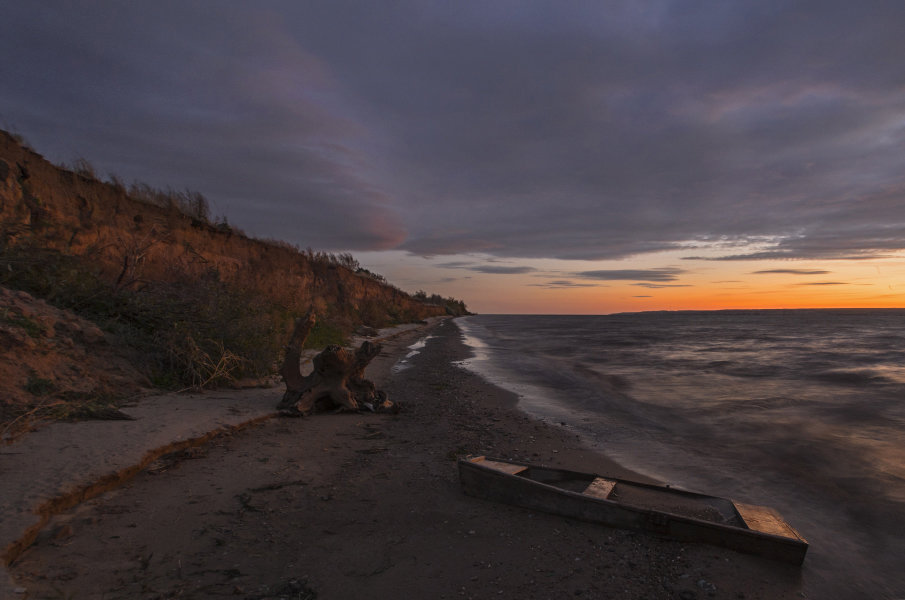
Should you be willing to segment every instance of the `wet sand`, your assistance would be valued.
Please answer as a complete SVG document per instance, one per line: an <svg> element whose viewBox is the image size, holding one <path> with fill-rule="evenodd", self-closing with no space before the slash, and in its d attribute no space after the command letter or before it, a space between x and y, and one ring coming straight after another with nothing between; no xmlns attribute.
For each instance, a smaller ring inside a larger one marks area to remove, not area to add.
<svg viewBox="0 0 905 600"><path fill-rule="evenodd" d="M20 597L37 598L370 598L801 598L799 568L712 547L685 543L570 520L467 497L459 489L455 459L462 454L484 454L631 477L625 469L583 446L573 432L530 419L516 408L517 398L452 364L470 356L453 321L443 321L428 332L410 332L391 341L366 374L404 408L398 415L332 414L299 419L277 419L213 441L209 445L160 460L123 487L92 500L57 518L11 568L18 584L28 591ZM408 353L408 346L428 334L433 336L402 370L391 368Z"/></svg>

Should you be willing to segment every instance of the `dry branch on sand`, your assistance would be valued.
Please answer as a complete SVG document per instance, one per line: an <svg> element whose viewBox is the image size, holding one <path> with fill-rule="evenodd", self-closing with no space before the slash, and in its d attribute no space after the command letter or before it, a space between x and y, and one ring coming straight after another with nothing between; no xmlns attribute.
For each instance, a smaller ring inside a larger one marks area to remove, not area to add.
<svg viewBox="0 0 905 600"><path fill-rule="evenodd" d="M367 410L393 413L397 407L387 399L386 393L378 390L371 381L364 379L364 371L369 362L381 352L381 346L368 341L363 342L354 353L336 345L327 346L322 352L313 358L313 371L307 376L302 375L300 369L301 350L316 321L315 315L311 313L298 320L286 351L285 359L280 371L287 388L277 408L287 414L304 415L313 411L337 409L341 411L354 411Z"/></svg>

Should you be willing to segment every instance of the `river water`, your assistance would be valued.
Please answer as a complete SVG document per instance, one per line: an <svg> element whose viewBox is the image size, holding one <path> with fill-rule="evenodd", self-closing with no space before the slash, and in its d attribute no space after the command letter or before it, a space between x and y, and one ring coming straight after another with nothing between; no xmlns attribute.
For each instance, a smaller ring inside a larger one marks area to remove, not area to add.
<svg viewBox="0 0 905 600"><path fill-rule="evenodd" d="M462 365L520 396L520 407L533 416L564 425L626 466L672 485L778 509L811 545L802 570L803 591L809 598L905 598L905 310L773 310L660 312L594 316L473 316L456 320L475 356Z"/></svg>

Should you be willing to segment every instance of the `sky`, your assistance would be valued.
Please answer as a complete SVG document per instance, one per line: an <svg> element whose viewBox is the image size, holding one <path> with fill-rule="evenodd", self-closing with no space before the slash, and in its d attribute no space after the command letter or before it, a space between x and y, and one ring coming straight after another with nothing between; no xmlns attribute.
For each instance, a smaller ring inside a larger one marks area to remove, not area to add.
<svg viewBox="0 0 905 600"><path fill-rule="evenodd" d="M463 299L475 312L600 314L625 311L738 308L905 307L905 4L901 0L529 1L286 1L25 2L0 0L0 128L22 135L37 151L58 164L87 159L100 175L205 194L215 215L255 237L282 240L303 248L352 253L361 263L407 291L423 290Z"/></svg>

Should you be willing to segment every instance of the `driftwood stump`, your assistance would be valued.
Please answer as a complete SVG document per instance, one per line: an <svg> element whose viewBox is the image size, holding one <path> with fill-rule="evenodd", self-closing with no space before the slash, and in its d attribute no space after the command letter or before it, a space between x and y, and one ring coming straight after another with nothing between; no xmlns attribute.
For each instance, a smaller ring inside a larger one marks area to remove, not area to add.
<svg viewBox="0 0 905 600"><path fill-rule="evenodd" d="M305 317L298 320L286 351L285 359L280 371L287 388L277 408L287 414L303 415L322 410L394 412L395 406L388 400L385 392L377 390L374 384L363 377L364 370L370 361L380 353L381 345L366 341L353 353L337 345L329 345L319 354L313 358L313 370L307 377L300 373L300 360L302 348L316 321L314 314L310 313Z"/></svg>

